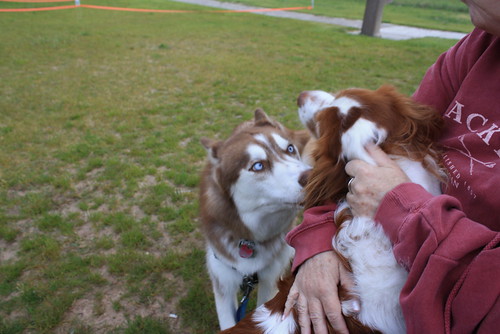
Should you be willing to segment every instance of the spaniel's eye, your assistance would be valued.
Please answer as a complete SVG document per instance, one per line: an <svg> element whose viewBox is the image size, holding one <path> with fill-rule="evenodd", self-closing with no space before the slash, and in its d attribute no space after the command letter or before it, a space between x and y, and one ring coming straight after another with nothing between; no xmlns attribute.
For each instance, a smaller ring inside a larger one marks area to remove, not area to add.
<svg viewBox="0 0 500 334"><path fill-rule="evenodd" d="M253 164L251 168L251 171L258 172L262 171L264 168L264 164L261 162L257 162Z"/></svg>
<svg viewBox="0 0 500 334"><path fill-rule="evenodd" d="M292 154L295 153L295 148L291 143L289 146L288 144L287 151L287 152Z"/></svg>

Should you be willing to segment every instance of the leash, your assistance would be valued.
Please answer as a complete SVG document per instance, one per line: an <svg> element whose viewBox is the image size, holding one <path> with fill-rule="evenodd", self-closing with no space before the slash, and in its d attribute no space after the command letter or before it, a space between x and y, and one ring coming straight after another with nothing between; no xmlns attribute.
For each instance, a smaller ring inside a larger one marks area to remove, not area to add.
<svg viewBox="0 0 500 334"><path fill-rule="evenodd" d="M243 296L240 302L240 304L236 312L236 322L238 322L245 317L246 309L249 301L249 297L251 293L254 289L258 283L258 274L256 273L244 275L241 283L240 288L243 293ZM240 239L238 243L239 255L242 258L252 258L255 254L255 242L248 240L244 239ZM213 254L216 259L222 262L219 258L214 251ZM229 266L234 270L241 273L238 269L233 266Z"/></svg>
<svg viewBox="0 0 500 334"><path fill-rule="evenodd" d="M236 322L238 322L244 318L249 299L250 294L258 283L258 277L257 273L252 273L254 274L244 276L240 288L244 294L236 313Z"/></svg>

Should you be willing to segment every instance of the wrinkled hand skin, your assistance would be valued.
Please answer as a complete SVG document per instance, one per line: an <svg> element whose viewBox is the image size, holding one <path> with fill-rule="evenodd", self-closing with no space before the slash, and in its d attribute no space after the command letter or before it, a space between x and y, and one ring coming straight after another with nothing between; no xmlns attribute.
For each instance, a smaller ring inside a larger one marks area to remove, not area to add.
<svg viewBox="0 0 500 334"><path fill-rule="evenodd" d="M390 191L400 184L410 182L411 181L399 165L386 154L376 145L371 144L366 147L368 152L377 164L376 166L371 165L361 160L352 160L347 163L345 169L346 173L353 178L350 187L350 192L347 194L346 199L354 216L364 216L373 219L384 196Z"/></svg>
<svg viewBox="0 0 500 334"><path fill-rule="evenodd" d="M285 305L284 318L295 308L298 314L299 325L303 334L310 334L312 328L316 334L328 334L327 323L328 321L335 331L342 334L347 334L348 332L342 313L338 293L338 285L351 292L354 284L352 276L344 266L334 251L328 251L316 255L304 262L299 269Z"/></svg>

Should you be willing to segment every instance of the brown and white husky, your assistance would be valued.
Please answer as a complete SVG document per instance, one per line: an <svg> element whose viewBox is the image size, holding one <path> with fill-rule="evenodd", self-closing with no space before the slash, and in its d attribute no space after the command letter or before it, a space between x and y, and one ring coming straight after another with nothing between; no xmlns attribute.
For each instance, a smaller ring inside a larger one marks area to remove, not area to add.
<svg viewBox="0 0 500 334"><path fill-rule="evenodd" d="M245 122L236 127L228 139L221 141L215 141L204 138L201 141L208 153L208 160L201 177L200 194L200 208L202 227L207 246L206 262L212 282L220 328L224 329L234 326L237 307L237 294L244 277L258 277L259 285L257 299L257 305L262 304L274 296L278 279L287 270L294 250L286 244L284 237L291 227L303 198L303 191L310 168L301 158L304 148L310 137L307 131L293 131L268 117L261 109L256 109L254 120Z"/></svg>

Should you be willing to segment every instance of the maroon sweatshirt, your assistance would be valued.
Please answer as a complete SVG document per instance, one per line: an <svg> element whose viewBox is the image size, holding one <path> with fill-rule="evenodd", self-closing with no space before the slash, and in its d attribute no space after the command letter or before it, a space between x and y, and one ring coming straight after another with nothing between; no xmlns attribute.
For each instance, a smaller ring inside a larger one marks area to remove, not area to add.
<svg viewBox="0 0 500 334"><path fill-rule="evenodd" d="M411 183L399 185L385 196L374 219L381 224L393 243L395 256L409 271L409 276L400 296L408 333L500 333L500 103L500 38L476 29L441 56L427 72L414 97L419 102L433 106L444 115L445 127L440 143L444 148L443 160L449 174L449 181L442 196L433 196L418 185ZM334 205L307 209L302 223L288 234L287 240L296 250L293 269L315 254L332 249L331 241L336 229L333 220Z"/></svg>

